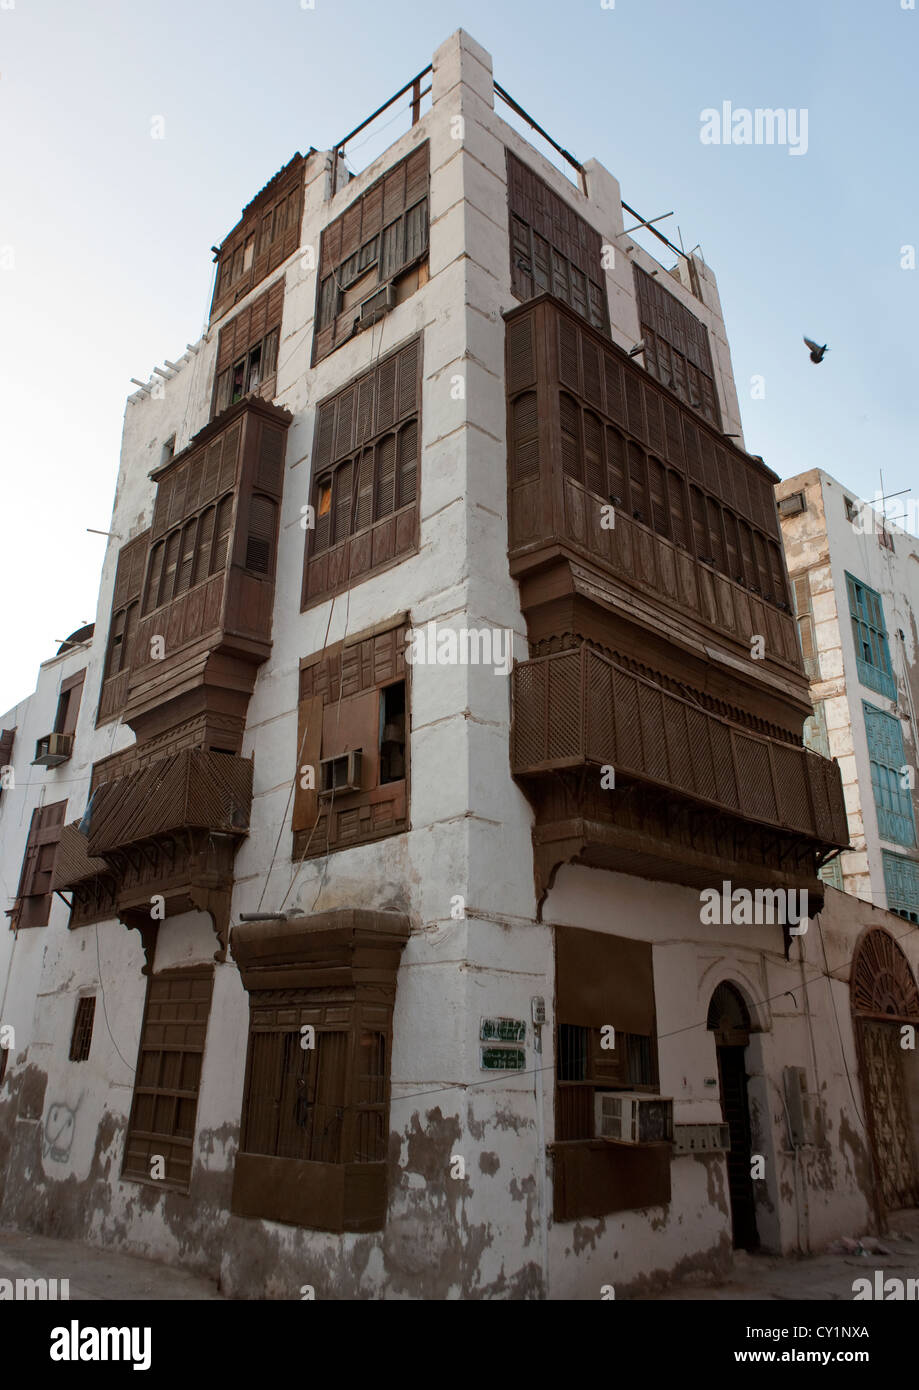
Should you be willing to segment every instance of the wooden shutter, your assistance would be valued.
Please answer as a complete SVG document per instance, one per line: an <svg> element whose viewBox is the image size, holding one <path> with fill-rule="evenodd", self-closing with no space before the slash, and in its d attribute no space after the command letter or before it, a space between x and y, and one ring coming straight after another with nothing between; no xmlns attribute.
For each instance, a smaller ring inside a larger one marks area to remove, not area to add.
<svg viewBox="0 0 919 1390"><path fill-rule="evenodd" d="M561 435L561 460L563 474L583 481L582 457L579 434L580 420L580 411L575 401L565 393L561 393L559 405L559 416Z"/></svg>
<svg viewBox="0 0 919 1390"><path fill-rule="evenodd" d="M51 882L55 856L63 827L67 803L64 801L49 803L33 811L17 897L13 912L14 925L21 928L45 926L49 919L51 899Z"/></svg>
<svg viewBox="0 0 919 1390"><path fill-rule="evenodd" d="M660 534L670 536L670 519L667 501L665 470L657 459L650 457L648 461L648 470L651 506L651 518L654 529Z"/></svg>
<svg viewBox="0 0 919 1390"><path fill-rule="evenodd" d="M192 584L196 585L207 577L215 522L215 507L208 507L201 515L199 520L195 555L192 578Z"/></svg>
<svg viewBox="0 0 919 1390"><path fill-rule="evenodd" d="M322 233L312 356L314 365L352 335L355 305L339 308L338 286L347 288L376 257L377 269L367 292L397 277L428 252L428 207L429 147L426 141L357 197Z"/></svg>
<svg viewBox="0 0 919 1390"><path fill-rule="evenodd" d="M398 486L397 507L401 508L415 501L417 489L418 424L413 421L401 429L398 438Z"/></svg>
<svg viewBox="0 0 919 1390"><path fill-rule="evenodd" d="M273 542L274 542L276 505L272 500L259 494L254 494L250 501L245 568L253 572L266 575L270 573Z"/></svg>
<svg viewBox="0 0 919 1390"><path fill-rule="evenodd" d="M512 481L516 483L538 476L539 464L538 398L536 392L528 391L514 400L512 408Z"/></svg>
<svg viewBox="0 0 919 1390"><path fill-rule="evenodd" d="M681 398L720 428L720 416L714 384L714 370L707 327L679 299L639 266L633 265L641 338L652 343L650 359L646 353L645 365Z"/></svg>
<svg viewBox="0 0 919 1390"><path fill-rule="evenodd" d="M322 721L324 701L321 695L303 697L298 703L297 763L292 825L292 831L311 830L316 820L318 805L319 764L321 755ZM314 789L310 790L302 785L303 767L313 767Z"/></svg>
<svg viewBox="0 0 919 1390"><path fill-rule="evenodd" d="M351 534L351 525L353 464L349 461L340 465L336 471L334 483L332 539L333 543L341 541Z"/></svg>
<svg viewBox="0 0 919 1390"><path fill-rule="evenodd" d="M197 525L196 521L190 521L183 527L174 594L179 595L190 587L194 560Z"/></svg>
<svg viewBox="0 0 919 1390"><path fill-rule="evenodd" d="M228 495L221 498L216 510L215 533L211 558L210 571L212 575L222 571L227 563L227 554L233 507L233 495Z"/></svg>
<svg viewBox="0 0 919 1390"><path fill-rule="evenodd" d="M119 712L123 706L127 690L127 675L130 665L138 608L144 587L144 576L147 569L152 530L148 529L120 548L113 590L112 610L106 655L106 662L96 721L108 719ZM163 548L160 544L154 551L162 564ZM159 570L156 577L156 588L159 583Z"/></svg>
<svg viewBox="0 0 919 1390"><path fill-rule="evenodd" d="M558 1022L596 1028L611 1025L619 1031L657 1037L651 943L574 928L556 928L556 1009Z"/></svg>
<svg viewBox="0 0 919 1390"><path fill-rule="evenodd" d="M526 300L549 289L608 338L610 334L605 275L602 270L602 236L537 174L508 150L507 155L508 196L511 234L510 239L511 290L518 299Z"/></svg>
<svg viewBox="0 0 919 1390"><path fill-rule="evenodd" d="M178 563L181 538L181 533L177 528L166 537L163 568L157 600L157 606L161 606L171 600L175 585L175 576Z"/></svg>
<svg viewBox="0 0 919 1390"><path fill-rule="evenodd" d="M160 541L155 544L151 553L151 559L143 608L145 614L151 611L158 606L158 597L161 580L165 549L165 541Z"/></svg>
<svg viewBox="0 0 919 1390"><path fill-rule="evenodd" d="M71 735L75 732L86 672L85 668L62 682L60 690L60 697L65 703L64 715L61 728L55 731L67 735Z"/></svg>
<svg viewBox="0 0 919 1390"><path fill-rule="evenodd" d="M167 1181L187 1188L190 1179L195 1136L198 1091L213 985L213 970L197 968L167 971L149 978L130 1123L125 1143L124 1173L149 1180L151 1159L156 1153L165 1157Z"/></svg>
<svg viewBox="0 0 919 1390"><path fill-rule="evenodd" d="M640 520L649 525L651 521L646 469L646 458L642 449L629 440L627 449L629 465L630 490L633 515L637 512Z"/></svg>
<svg viewBox="0 0 919 1390"><path fill-rule="evenodd" d="M390 434L378 443L376 451L376 473L377 474L375 520L390 515L394 507L395 493L395 436Z"/></svg>
<svg viewBox="0 0 919 1390"><path fill-rule="evenodd" d="M357 492L354 530L358 531L369 525L373 519L373 465L374 453L372 448L363 449L360 459L357 486Z"/></svg>

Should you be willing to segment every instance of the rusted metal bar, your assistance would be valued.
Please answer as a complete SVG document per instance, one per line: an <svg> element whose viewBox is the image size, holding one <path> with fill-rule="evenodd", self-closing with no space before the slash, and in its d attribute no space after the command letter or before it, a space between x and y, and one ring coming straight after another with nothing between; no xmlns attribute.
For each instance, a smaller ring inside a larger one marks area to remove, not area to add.
<svg viewBox="0 0 919 1390"><path fill-rule="evenodd" d="M586 175L582 165L572 154L554 140L498 83L494 82L494 90L512 109L547 141L579 174L579 183L582 192L586 193Z"/></svg>
<svg viewBox="0 0 919 1390"><path fill-rule="evenodd" d="M347 143L376 119L396 101L411 89L413 94L412 105L412 126L420 119L420 98L427 93L421 91L420 83L422 78L432 71L433 65L429 64L417 74L367 118L333 146L333 164L331 196L334 197L337 187L337 173L338 159Z"/></svg>
<svg viewBox="0 0 919 1390"><path fill-rule="evenodd" d="M670 249L678 255L685 259L691 264L691 257L680 248L671 242L636 211L623 200L621 205L626 212L639 219L639 223L649 231Z"/></svg>

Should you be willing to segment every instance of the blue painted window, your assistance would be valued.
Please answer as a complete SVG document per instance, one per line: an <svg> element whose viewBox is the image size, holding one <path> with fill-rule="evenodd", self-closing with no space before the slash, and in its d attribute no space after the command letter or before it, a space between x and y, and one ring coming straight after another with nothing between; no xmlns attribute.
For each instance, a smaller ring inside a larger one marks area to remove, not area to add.
<svg viewBox="0 0 919 1390"><path fill-rule="evenodd" d="M919 923L919 863L904 856L882 850L882 854L888 910L897 914L915 923Z"/></svg>
<svg viewBox="0 0 919 1390"><path fill-rule="evenodd" d="M903 773L906 761L900 720L863 701L863 708L871 771L871 778L881 838L910 847L917 843L910 788L903 785Z"/></svg>
<svg viewBox="0 0 919 1390"><path fill-rule="evenodd" d="M881 598L878 593L846 572L846 580L859 678L863 685L890 699L895 699L895 688L892 672Z"/></svg>

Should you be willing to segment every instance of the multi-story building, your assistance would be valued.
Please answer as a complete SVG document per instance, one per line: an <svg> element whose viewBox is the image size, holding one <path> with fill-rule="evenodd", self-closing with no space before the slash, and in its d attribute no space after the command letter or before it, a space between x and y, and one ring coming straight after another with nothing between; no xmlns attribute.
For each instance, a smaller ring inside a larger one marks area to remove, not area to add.
<svg viewBox="0 0 919 1390"><path fill-rule="evenodd" d="M902 1111L895 1168L878 1168L880 1122L917 1081L912 1053L863 1114L851 1096L860 1036L873 1029L889 1062L895 1023L918 1017L913 941L895 942L890 915L825 887L817 871L850 842L838 766L801 743L810 708L769 469L745 450L715 277L697 255L665 269L626 232L619 184L596 160L561 171L498 113L511 106L485 51L459 31L410 85L412 126L366 170L351 177L340 148L295 155L253 200L219 248L210 328L130 399L94 636L44 667L35 699L3 721L12 782L0 802L15 948L7 971L17 1026L0 1107L7 1152L2 1220L185 1262L243 1297L323 1297L596 1297L604 1284L637 1294L680 1272L724 1270L733 1246L806 1249L915 1197L915 1106ZM66 763L35 768L32 745L79 667L85 677ZM28 866L54 842L54 866L40 881Z"/></svg>
<svg viewBox="0 0 919 1390"><path fill-rule="evenodd" d="M778 488L779 512L815 715L804 731L808 746L839 761L845 793L851 846L822 870L827 881L919 924L919 853L916 832L919 792L916 785L917 750L916 704L919 700L916 613L919 608L919 540L822 471L816 468L783 481Z"/></svg>

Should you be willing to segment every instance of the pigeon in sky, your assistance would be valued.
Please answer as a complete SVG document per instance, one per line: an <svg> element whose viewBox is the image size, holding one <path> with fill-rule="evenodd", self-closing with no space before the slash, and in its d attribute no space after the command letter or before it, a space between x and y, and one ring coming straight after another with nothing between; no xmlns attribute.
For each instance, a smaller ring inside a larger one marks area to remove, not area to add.
<svg viewBox="0 0 919 1390"><path fill-rule="evenodd" d="M828 348L827 345L820 346L805 336L803 339L810 352L810 360L817 365L821 363Z"/></svg>

